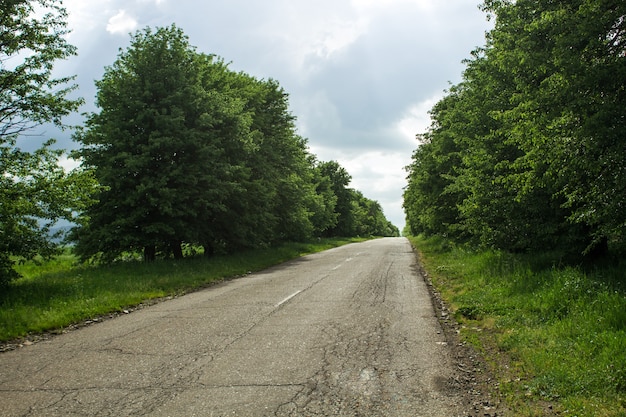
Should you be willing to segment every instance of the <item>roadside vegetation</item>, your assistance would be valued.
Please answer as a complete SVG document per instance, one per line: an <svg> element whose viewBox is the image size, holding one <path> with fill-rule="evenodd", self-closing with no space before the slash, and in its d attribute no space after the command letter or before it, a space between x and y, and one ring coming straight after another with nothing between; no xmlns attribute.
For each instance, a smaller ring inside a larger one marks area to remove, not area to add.
<svg viewBox="0 0 626 417"><path fill-rule="evenodd" d="M536 255L515 254L494 250L475 250L439 237L425 238L421 236L410 238L427 272L461 327L461 338L481 352L498 384L497 395L504 401L512 416L524 417L553 415L585 417L626 416L626 283L623 278L625 264L621 259L591 266L586 264L577 266L555 263L556 253L548 251Z"/></svg>
<svg viewBox="0 0 626 417"><path fill-rule="evenodd" d="M575 257L583 253L590 257L601 256L611 250L626 253L626 148L624 138L626 125L626 3L606 0L526 0L522 1L488 0L482 7L495 20L494 29L487 34L486 45L473 51L471 59L467 60L462 82L451 87L445 96L431 110L432 124L426 133L417 137L420 141L408 170L408 184L404 194L404 206L410 234L445 235L457 241L471 241L482 246L514 252L543 252L547 248L567 251Z"/></svg>
<svg viewBox="0 0 626 417"><path fill-rule="evenodd" d="M473 51L462 77L431 110L431 127L418 137L419 145L412 156L404 198L407 227L404 234L412 236L428 272L462 325L462 336L481 350L500 381L498 390L514 416L626 416L626 209L626 144L626 3L603 0L485 0L481 7L495 23L483 46Z"/></svg>
<svg viewBox="0 0 626 417"><path fill-rule="evenodd" d="M153 299L180 295L228 279L264 269L291 259L350 243L366 240L362 238L333 238L316 240L309 243L290 243L271 248L249 250L231 254L218 255L208 258L199 254L183 260L163 260L147 263L138 259L102 265L90 265L79 263L77 257L68 252L46 261L30 261L18 266L17 271L23 276L16 280L0 294L0 341L10 341L35 333L57 331L69 325L79 323L112 313L118 313Z"/></svg>

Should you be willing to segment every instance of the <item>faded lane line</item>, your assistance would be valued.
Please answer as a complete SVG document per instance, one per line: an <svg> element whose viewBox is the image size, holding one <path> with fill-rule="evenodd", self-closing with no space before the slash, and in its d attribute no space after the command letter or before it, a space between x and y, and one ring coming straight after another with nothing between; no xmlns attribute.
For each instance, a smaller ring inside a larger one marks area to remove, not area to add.
<svg viewBox="0 0 626 417"><path fill-rule="evenodd" d="M338 269L342 266L342 265L344 263L340 264L332 268L333 272L334 271ZM351 261L354 259L351 257L347 258L343 261L344 262L346 263Z"/></svg>
<svg viewBox="0 0 626 417"><path fill-rule="evenodd" d="M288 301L303 291L301 290L298 291L287 297L275 305L275 309L276 308L280 306Z"/></svg>

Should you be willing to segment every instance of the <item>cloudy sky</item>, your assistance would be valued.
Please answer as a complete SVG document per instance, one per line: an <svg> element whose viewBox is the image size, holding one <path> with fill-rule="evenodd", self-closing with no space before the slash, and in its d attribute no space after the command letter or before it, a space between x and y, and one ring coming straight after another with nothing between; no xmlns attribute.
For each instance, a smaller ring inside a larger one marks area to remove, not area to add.
<svg viewBox="0 0 626 417"><path fill-rule="evenodd" d="M277 80L289 94L292 113L296 116L299 133L308 139L311 150L321 161L336 160L354 177L351 186L363 192L366 197L380 202L388 219L400 228L404 225L402 195L406 174L404 170L417 144L415 134L424 131L429 124L428 111L450 84L459 82L463 68L461 61L469 57L471 50L484 44L484 35L489 26L484 14L478 8L479 0L122 0L65 0L72 32L68 41L78 47L78 56L55 67L60 74L76 74L81 96L87 99L83 111L94 111L95 80L100 79L106 66L115 62L119 49L129 46L129 33L147 27L167 26L173 23L182 28L199 51L218 55L231 64L231 68L260 78ZM59 143L66 148L76 147L62 134L58 134Z"/></svg>

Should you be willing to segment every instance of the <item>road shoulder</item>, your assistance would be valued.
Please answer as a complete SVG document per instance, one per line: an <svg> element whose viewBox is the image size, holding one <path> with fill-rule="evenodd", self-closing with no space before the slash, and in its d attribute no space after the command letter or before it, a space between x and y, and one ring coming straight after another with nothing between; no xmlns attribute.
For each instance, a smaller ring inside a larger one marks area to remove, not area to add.
<svg viewBox="0 0 626 417"><path fill-rule="evenodd" d="M426 282L433 304L437 318L440 324L449 347L451 356L458 370L458 378L453 382L456 386L452 387L462 396L468 411L467 417L503 417L506 413L505 406L498 396L498 382L491 373L485 357L472 346L460 339L460 326L451 314L449 309L438 290L434 286L427 271L420 261L417 251L413 248L416 258L416 265L419 274Z"/></svg>

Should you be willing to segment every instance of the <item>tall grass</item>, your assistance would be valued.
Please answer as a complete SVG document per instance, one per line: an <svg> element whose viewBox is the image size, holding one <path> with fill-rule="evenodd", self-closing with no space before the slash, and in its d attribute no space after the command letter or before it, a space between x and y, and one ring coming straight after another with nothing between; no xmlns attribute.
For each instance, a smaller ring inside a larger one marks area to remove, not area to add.
<svg viewBox="0 0 626 417"><path fill-rule="evenodd" d="M450 305L462 327L462 335L484 353L499 378L499 389L515 416L539 416L553 413L565 416L626 416L626 272L624 262L619 261L595 267L560 265L555 254L517 255L491 251L477 251L455 246L440 238L411 238L436 286Z"/></svg>
<svg viewBox="0 0 626 417"><path fill-rule="evenodd" d="M278 247L248 251L236 254L205 258L200 256L179 261L169 260L147 263L132 261L100 266L78 265L74 256L68 253L46 262L29 262L18 267L22 277L14 282L0 294L0 341L9 341L29 334L55 330L82 321L134 306L151 299L181 294L229 278L260 270L309 253L317 252L364 239L325 239L318 242L286 244Z"/></svg>

